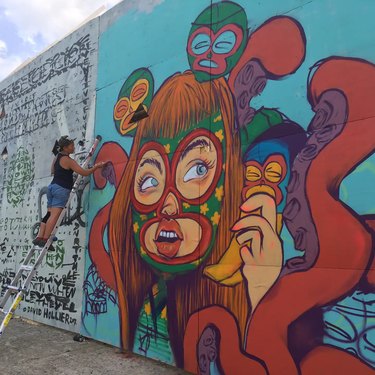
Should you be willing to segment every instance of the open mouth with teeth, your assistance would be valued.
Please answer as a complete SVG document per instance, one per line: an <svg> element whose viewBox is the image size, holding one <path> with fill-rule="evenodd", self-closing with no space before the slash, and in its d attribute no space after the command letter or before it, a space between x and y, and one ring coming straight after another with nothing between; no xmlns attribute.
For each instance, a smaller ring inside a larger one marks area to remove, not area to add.
<svg viewBox="0 0 375 375"><path fill-rule="evenodd" d="M207 254L212 240L212 226L210 220L205 216L194 213L186 213L173 218L167 217L162 218L156 217L148 221L141 229L139 233L140 245L140 250L143 250L143 258L155 268L164 272L183 272L182 266L187 266L194 270L197 266L196 262Z"/></svg>
<svg viewBox="0 0 375 375"><path fill-rule="evenodd" d="M167 258L174 258L178 252L180 248L181 244L183 240L183 235L179 225L176 220L169 220L163 219L159 224L154 241L158 252L162 255Z"/></svg>
<svg viewBox="0 0 375 375"><path fill-rule="evenodd" d="M154 241L157 242L161 242L159 243L166 242L173 243L179 240L182 240L176 235L178 234L172 231L171 232L167 231L161 231L159 234L158 238Z"/></svg>

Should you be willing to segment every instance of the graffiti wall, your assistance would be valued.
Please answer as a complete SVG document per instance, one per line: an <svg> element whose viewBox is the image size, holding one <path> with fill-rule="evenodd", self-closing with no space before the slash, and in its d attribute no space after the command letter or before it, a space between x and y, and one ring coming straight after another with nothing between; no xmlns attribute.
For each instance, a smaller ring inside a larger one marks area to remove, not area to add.
<svg viewBox="0 0 375 375"><path fill-rule="evenodd" d="M188 5L179 1L165 0L145 13L128 12L102 31L99 37L96 120L95 131L105 139L95 159L109 162L103 170L96 172L90 194L89 231L82 312L82 334L200 374L262 374L373 373L375 364L373 233L374 229L375 135L375 55L371 28L375 5L372 1L244 1L214 1L190 0Z"/></svg>
<svg viewBox="0 0 375 375"><path fill-rule="evenodd" d="M0 151L4 157L0 161L0 283L2 295L5 290L4 285L9 284L19 266L32 246L32 241L39 229L39 223L47 210L47 187L51 180L51 164L54 157L52 151L56 141L61 135L66 135L89 142L93 139L98 27L98 21L95 20L55 45L24 68L11 76L0 84ZM58 234L55 251L47 253L45 260L33 279L28 293L16 313L27 318L73 331L79 331L80 325L85 244L86 238L85 193L88 189L88 180L78 190L68 210Z"/></svg>
<svg viewBox="0 0 375 375"><path fill-rule="evenodd" d="M374 1L334 0L327 2L305 0L233 1L191 0L187 3L174 0L136 2L126 1L67 37L0 84L0 286L3 293L29 249L46 209L46 188L51 180L50 169L55 141L65 133L88 144L96 133L104 138L94 158L107 163L79 188L60 229L54 252L49 252L17 313L34 320L60 327L198 374L366 374L375 372L375 272L374 267L375 185L375 57L372 20L375 9Z"/></svg>

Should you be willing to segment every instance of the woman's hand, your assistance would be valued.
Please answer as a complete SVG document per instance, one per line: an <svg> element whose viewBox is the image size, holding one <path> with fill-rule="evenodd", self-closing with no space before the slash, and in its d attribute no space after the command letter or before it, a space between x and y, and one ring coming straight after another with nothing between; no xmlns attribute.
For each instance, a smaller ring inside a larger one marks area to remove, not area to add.
<svg viewBox="0 0 375 375"><path fill-rule="evenodd" d="M102 168L108 163L106 162L100 162L96 164L95 163L94 168L95 170L101 168Z"/></svg>
<svg viewBox="0 0 375 375"><path fill-rule="evenodd" d="M248 294L251 302L253 312L257 305L274 283L280 274L283 262L283 249L281 241L277 232L277 224L276 203L274 199L266 194L256 194L248 199L241 207L242 211L249 214L237 221L232 230L237 232L236 238L241 248L241 257L243 261L242 273L247 281ZM251 213L260 210L260 214Z"/></svg>

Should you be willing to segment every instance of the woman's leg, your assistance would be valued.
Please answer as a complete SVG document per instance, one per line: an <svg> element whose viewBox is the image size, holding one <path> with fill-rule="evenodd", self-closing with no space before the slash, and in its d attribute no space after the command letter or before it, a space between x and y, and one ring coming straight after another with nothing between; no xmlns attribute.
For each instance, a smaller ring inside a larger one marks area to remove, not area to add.
<svg viewBox="0 0 375 375"><path fill-rule="evenodd" d="M47 213L40 223L40 227L36 238L39 239L46 237L44 236L46 227L46 224L51 214L51 208L48 208Z"/></svg>
<svg viewBox="0 0 375 375"><path fill-rule="evenodd" d="M44 238L45 234L46 224L51 215L51 209L53 202L53 194L52 190L54 186L50 184L47 189L47 212L45 216L42 219L40 223L40 227L38 233L36 237L33 241L33 244L38 245L39 245L41 240Z"/></svg>
<svg viewBox="0 0 375 375"><path fill-rule="evenodd" d="M58 207L51 207L49 213L50 211L50 216L48 219L46 224L45 225L43 236L44 239L48 239L52 232L61 213L63 209L64 208Z"/></svg>

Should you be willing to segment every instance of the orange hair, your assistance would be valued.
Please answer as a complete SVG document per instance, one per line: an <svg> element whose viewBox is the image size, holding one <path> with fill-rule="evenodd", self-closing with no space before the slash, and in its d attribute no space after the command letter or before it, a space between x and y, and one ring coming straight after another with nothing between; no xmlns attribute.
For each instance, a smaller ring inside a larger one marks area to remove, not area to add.
<svg viewBox="0 0 375 375"><path fill-rule="evenodd" d="M234 132L234 113L231 93L224 78L199 84L190 71L171 76L161 87L155 96L150 107L148 118L140 122L134 141L129 160L115 195L109 221L109 242L117 286L121 321L121 343L123 348L132 350L138 318L146 296L157 279L151 268L140 258L135 246L133 231L130 196L141 139L145 137L154 138L174 138L182 131L193 127L200 121L220 109L224 125L226 141L226 149L224 193L220 222L218 228L216 241L207 262L217 263L231 241L231 233L229 229L237 219L241 198L238 184L242 179L239 135ZM243 334L248 313L247 295L243 284L233 287L222 286L204 277L202 273L202 266L196 270L184 275L177 275L172 282L167 282L167 300L168 328L173 352L178 366L183 367L183 337L188 318L194 312L210 305L216 304L229 308L237 318Z"/></svg>

